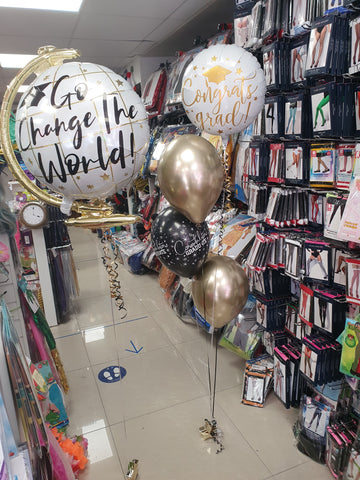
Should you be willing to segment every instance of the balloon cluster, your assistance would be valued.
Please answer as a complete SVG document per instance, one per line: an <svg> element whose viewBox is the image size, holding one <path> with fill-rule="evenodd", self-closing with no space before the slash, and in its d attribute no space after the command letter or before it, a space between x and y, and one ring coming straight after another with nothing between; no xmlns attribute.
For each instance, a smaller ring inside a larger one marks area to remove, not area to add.
<svg viewBox="0 0 360 480"><path fill-rule="evenodd" d="M224 181L224 168L217 150L204 138L191 135L184 135L173 139L164 152L158 166L158 178L160 187L171 206L160 213L153 222L152 231L152 245L159 260L170 270L180 276L193 277L192 290L194 302L199 312L215 328L220 328L233 319L242 309L246 302L249 290L247 278L239 264L230 258L216 255L208 257L210 235L205 219L222 192ZM210 47L196 55L185 71L182 88L182 99L185 111L191 121L202 130L211 134L221 135L226 144L227 137L231 134L240 132L253 122L263 107L265 92L265 80L263 72L254 56L236 45L220 45Z"/></svg>

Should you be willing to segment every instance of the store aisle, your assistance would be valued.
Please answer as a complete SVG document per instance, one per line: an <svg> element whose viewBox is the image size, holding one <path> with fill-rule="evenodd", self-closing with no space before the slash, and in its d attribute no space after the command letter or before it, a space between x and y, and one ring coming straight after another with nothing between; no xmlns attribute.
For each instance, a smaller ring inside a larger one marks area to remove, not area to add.
<svg viewBox="0 0 360 480"><path fill-rule="evenodd" d="M139 480L183 480L191 478L211 480L228 478L234 480L286 479L299 480L310 476L319 480L332 478L327 468L319 465L300 453L294 445L292 427L298 410L286 410L272 392L263 409L241 405L244 360L220 347L219 358L217 400L215 415L224 435L225 450L216 456L216 443L201 440L198 429L209 412L209 400L207 392L206 343L205 334L194 325L183 323L170 309L163 297L155 273L136 277L121 267L120 276L127 314L124 319L111 299L106 272L101 260L102 252L100 242L96 235L86 230L70 229L81 293L74 306L74 311L69 322L52 328L69 381L68 410L70 421L69 433L84 434L89 442L89 465L80 480L123 480L128 461L134 457L140 460ZM99 372L106 367L118 365L118 361L127 373L120 382L104 383L98 379Z"/></svg>

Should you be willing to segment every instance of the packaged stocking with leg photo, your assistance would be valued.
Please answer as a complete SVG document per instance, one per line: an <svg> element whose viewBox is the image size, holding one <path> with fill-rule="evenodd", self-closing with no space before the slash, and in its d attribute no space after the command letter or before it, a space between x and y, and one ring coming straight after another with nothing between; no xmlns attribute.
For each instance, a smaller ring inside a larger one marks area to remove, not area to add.
<svg viewBox="0 0 360 480"><path fill-rule="evenodd" d="M288 143L285 143L285 162L286 166L285 179L285 185L299 185L303 186L308 183L309 175L310 164L309 157L309 145L304 142L292 142Z"/></svg>
<svg viewBox="0 0 360 480"><path fill-rule="evenodd" d="M308 195L309 211L309 224L313 226L319 227L324 225L324 195L322 192L314 191L310 191Z"/></svg>
<svg viewBox="0 0 360 480"><path fill-rule="evenodd" d="M269 166L268 177L267 181L275 183L285 183L284 173L285 173L284 169L285 165L284 152L284 143L270 143L270 161Z"/></svg>
<svg viewBox="0 0 360 480"><path fill-rule="evenodd" d="M335 249L333 252L333 283L335 287L340 287L342 291L346 286L346 280L347 268L346 259L351 258L350 253L344 250Z"/></svg>
<svg viewBox="0 0 360 480"><path fill-rule="evenodd" d="M347 269L347 277L346 275L347 280L346 295L347 301L351 303L360 304L360 259L348 258L346 259Z"/></svg>
<svg viewBox="0 0 360 480"><path fill-rule="evenodd" d="M336 152L334 144L311 144L310 161L310 185L314 187L324 187L326 186L330 187L334 185L335 179L335 158Z"/></svg>
<svg viewBox="0 0 360 480"><path fill-rule="evenodd" d="M312 76L330 73L332 54L334 46L334 34L333 30L334 16L329 16L315 21L312 24L308 47L308 51L305 76Z"/></svg>
<svg viewBox="0 0 360 480"><path fill-rule="evenodd" d="M279 347L274 347L274 392L277 397L282 401L286 408L290 408L290 362L289 358L285 353L281 351Z"/></svg>
<svg viewBox="0 0 360 480"><path fill-rule="evenodd" d="M336 109L337 91L335 82L331 82L326 84L310 89L311 99L312 125L313 137L330 137L337 136L337 120L339 115Z"/></svg>
<svg viewBox="0 0 360 480"><path fill-rule="evenodd" d="M355 144L340 144L336 146L336 188L345 190L349 190L355 158Z"/></svg>
<svg viewBox="0 0 360 480"><path fill-rule="evenodd" d="M286 238L285 241L285 274L295 279L300 279L301 275L300 268L301 270L301 262L302 242L294 239Z"/></svg>
<svg viewBox="0 0 360 480"><path fill-rule="evenodd" d="M291 95L285 96L284 100L285 104L285 138L308 138L310 133L309 131L308 112L308 97L302 92L295 95Z"/></svg>
<svg viewBox="0 0 360 480"><path fill-rule="evenodd" d="M277 138L284 135L284 102L283 96L279 95L278 96L268 97L265 100L265 105L264 109L265 115L265 136L269 138Z"/></svg>
<svg viewBox="0 0 360 480"><path fill-rule="evenodd" d="M291 26L290 33L292 36L299 35L303 36L303 35L308 29L309 25L307 11L308 8L307 1L303 0L290 0L291 8Z"/></svg>
<svg viewBox="0 0 360 480"><path fill-rule="evenodd" d="M308 43L309 35L305 35L291 41L289 48L290 58L290 82L291 86L298 86L305 85L307 81L305 77L305 70L307 57L308 47Z"/></svg>
<svg viewBox="0 0 360 480"><path fill-rule="evenodd" d="M337 239L345 241L350 241L360 243L360 177L356 177L352 183L350 188L350 192L347 200L340 224Z"/></svg>
<svg viewBox="0 0 360 480"><path fill-rule="evenodd" d="M314 293L312 289L301 283L300 288L299 314L300 319L304 322L311 326L313 325L313 301Z"/></svg>
<svg viewBox="0 0 360 480"><path fill-rule="evenodd" d="M263 56L262 54L263 62L263 69L265 77L266 84L268 90L275 89L279 89L279 49L278 44L274 43L263 48Z"/></svg>
<svg viewBox="0 0 360 480"><path fill-rule="evenodd" d="M340 226L341 221L345 208L347 197L333 193L329 193L326 197L326 205L325 210L326 212L324 226L324 236L328 238L336 240Z"/></svg>
<svg viewBox="0 0 360 480"><path fill-rule="evenodd" d="M325 284L329 284L332 272L331 257L331 249L328 243L322 242L317 242L305 241L305 277L307 280L320 282Z"/></svg>
<svg viewBox="0 0 360 480"><path fill-rule="evenodd" d="M356 73L360 71L360 16L350 21L351 49L349 68L349 73L352 74Z"/></svg>

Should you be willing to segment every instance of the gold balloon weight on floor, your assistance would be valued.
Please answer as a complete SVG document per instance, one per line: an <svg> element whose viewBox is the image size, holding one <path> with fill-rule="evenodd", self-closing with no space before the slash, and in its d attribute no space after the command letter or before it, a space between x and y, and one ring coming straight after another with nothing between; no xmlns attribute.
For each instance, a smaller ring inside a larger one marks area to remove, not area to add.
<svg viewBox="0 0 360 480"><path fill-rule="evenodd" d="M138 473L139 461L136 459L131 460L128 465L128 470L126 475L126 479L129 480L136 480L138 475Z"/></svg>
<svg viewBox="0 0 360 480"><path fill-rule="evenodd" d="M0 115L0 136L3 152L8 165L14 176L31 194L41 201L60 208L65 215L70 215L69 225L91 228L111 227L140 221L138 216L114 214L105 200L119 190L130 186L139 174L147 148L149 133L147 114L140 98L126 80L109 69L96 64L64 61L79 57L79 51L72 49L58 49L51 46L40 48L37 56L20 71L9 85L3 99ZM10 118L15 97L20 87L35 73L35 78L19 101L15 118L15 131L17 148L26 167L39 183L41 188L25 174L14 153L9 130Z"/></svg>
<svg viewBox="0 0 360 480"><path fill-rule="evenodd" d="M223 432L218 428L217 423L215 419L210 422L207 418L206 420L205 418L204 425L199 428L199 431L201 435L204 440L213 439L217 445L218 447L216 453L220 453L224 448L223 441Z"/></svg>

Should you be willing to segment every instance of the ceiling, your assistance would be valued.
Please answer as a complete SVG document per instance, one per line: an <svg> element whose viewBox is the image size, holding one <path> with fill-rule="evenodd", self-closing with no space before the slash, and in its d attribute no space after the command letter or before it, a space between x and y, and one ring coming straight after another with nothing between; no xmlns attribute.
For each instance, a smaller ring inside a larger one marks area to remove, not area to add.
<svg viewBox="0 0 360 480"><path fill-rule="evenodd" d="M40 46L53 45L59 48L75 48L81 51L81 61L98 63L118 71L134 56L173 56L177 50L189 50L196 35L200 35L205 38L214 34L218 23L232 22L235 0L84 0L79 13L74 13L11 8L0 8L0 53L12 53L35 54ZM0 99L2 99L7 86L17 73L17 69L5 69L0 66Z"/></svg>

